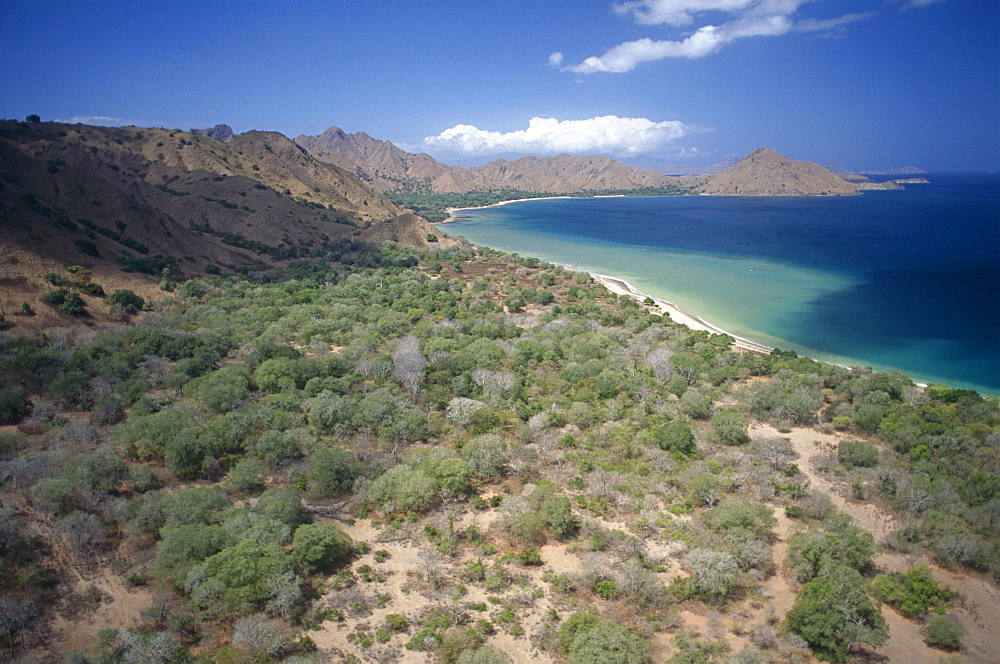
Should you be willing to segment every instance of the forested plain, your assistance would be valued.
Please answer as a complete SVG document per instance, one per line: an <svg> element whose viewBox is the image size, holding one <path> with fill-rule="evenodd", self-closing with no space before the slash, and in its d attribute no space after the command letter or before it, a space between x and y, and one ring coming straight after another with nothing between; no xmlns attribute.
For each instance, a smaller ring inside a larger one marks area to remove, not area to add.
<svg viewBox="0 0 1000 664"><path fill-rule="evenodd" d="M63 661L67 663L417 661L469 664L518 661L586 663L842 661L886 644L888 611L904 615L943 656L965 647L951 612L955 594L927 566L960 571L992 584L998 575L1000 402L994 397L937 385L919 389L903 374L837 366L779 351L766 355L736 351L728 337L689 330L635 299L617 297L585 275L531 259L468 247L422 254L391 243L370 248L344 240L336 264L320 259L291 262L284 268L165 283L162 300L79 298L87 307L118 306L119 327L26 335L0 331L0 481L0 644L15 661ZM75 642L54 637L54 624L73 631L71 610L95 611L109 599L72 592L98 574L109 574L145 603L128 624L98 625ZM874 505L899 526L877 539L836 505ZM808 429L840 441L818 460L801 458L783 433ZM881 551L908 553L927 562L893 573L874 564ZM839 503L808 481L806 462L845 494ZM784 608L767 593L777 578L787 578L795 594ZM791 523L780 557L776 527Z"/></svg>

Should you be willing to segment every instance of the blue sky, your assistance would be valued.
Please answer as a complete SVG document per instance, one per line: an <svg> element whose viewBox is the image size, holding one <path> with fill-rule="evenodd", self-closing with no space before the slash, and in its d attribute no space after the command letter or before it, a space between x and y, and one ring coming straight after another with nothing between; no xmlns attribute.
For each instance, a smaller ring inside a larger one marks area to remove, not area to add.
<svg viewBox="0 0 1000 664"><path fill-rule="evenodd" d="M468 0L235 1L138 3L0 0L0 117L21 118L32 112L49 119L189 128L228 123L237 131L268 128L288 135L317 134L332 125L389 140L411 151L427 151L445 161L502 153L648 155L680 163L707 164L767 145L790 157L862 169L913 165L932 170L1000 169L1000 4L994 0L517 0L476 2Z"/></svg>

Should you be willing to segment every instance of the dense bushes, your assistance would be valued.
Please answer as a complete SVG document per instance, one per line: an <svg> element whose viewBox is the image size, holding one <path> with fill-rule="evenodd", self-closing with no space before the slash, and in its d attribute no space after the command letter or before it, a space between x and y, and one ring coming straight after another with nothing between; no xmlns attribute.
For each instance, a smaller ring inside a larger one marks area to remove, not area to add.
<svg viewBox="0 0 1000 664"><path fill-rule="evenodd" d="M940 585L930 574L929 569L925 566L916 566L905 572L884 574L877 575L873 582L876 598L893 606L908 618L915 618L926 614L933 609L946 605L954 594L948 589Z"/></svg>
<svg viewBox="0 0 1000 664"><path fill-rule="evenodd" d="M772 509L752 502L807 493L787 440L750 440L748 417L770 418L780 428L813 423L873 437L841 443L833 467L823 466L908 515L895 545L928 547L943 563L988 569L995 564L1000 491L993 462L1000 424L996 399L934 386L921 394L901 375L837 368L781 351L765 356L729 352L725 339L688 331L549 265L541 271L527 259L489 254L495 261L467 285L443 268L437 280L399 267L376 271L350 267L335 274L313 260L271 273L189 281L138 325L78 335L59 331L28 337L0 333L0 420L20 423L23 432L0 440L12 481L34 515L47 518L80 557L109 550L123 532L131 548L156 547L151 576L185 595L185 617L158 618L157 629L186 622L235 628L229 661L253 655L272 633L283 657L290 651L274 617L320 623L326 606L304 610L324 576L347 562L355 551L347 535L326 523L312 523L301 496L307 493L319 522L329 509L367 521L387 539L413 537L429 547L421 582L454 598L447 611L413 618L412 645L466 663L504 660L504 655L482 645L487 626L469 619L473 604L459 601L465 589L447 574L448 556L473 556L457 576L500 597L501 626L518 639L517 608L533 604L542 590L519 578L520 566L548 562L543 544L558 537L585 560L581 572L548 575L551 591L596 604L610 616L641 609L653 627L670 620L667 593L720 605L739 601L774 571ZM858 642L879 643L881 622L865 578L876 550L873 539L814 494L787 507L804 526L789 542L789 562L804 587L787 626L826 658L842 658ZM543 624L537 638L575 662L648 661L644 639L593 612ZM388 600L365 587L385 574L376 562L334 574L329 609L349 621ZM876 577L877 595L910 616L941 609L947 598L924 577L912 572ZM683 542L688 579L664 589L665 550ZM723 657L706 639L682 639L677 662ZM500 511L490 531L460 526L461 511ZM506 316L499 302L524 300L525 316ZM927 640L949 643L948 627L935 626ZM176 487L192 479L217 483L217 489ZM63 418L64 408L90 409L89 418ZM124 313L128 298L120 290L108 299ZM359 629L350 647L374 641ZM555 300L549 308L536 287L542 284ZM736 657L747 662L760 655L749 649ZM373 636L381 645L396 637L387 632ZM184 644L198 639L178 627ZM398 251L395 266L413 258Z"/></svg>
<svg viewBox="0 0 1000 664"><path fill-rule="evenodd" d="M594 612L580 611L571 615L560 628L558 634L558 642L566 654L568 664L644 664L650 661L651 649L644 639L632 633L616 623L601 618Z"/></svg>
<svg viewBox="0 0 1000 664"><path fill-rule="evenodd" d="M340 530L328 524L318 523L302 525L295 530L292 545L292 554L298 565L311 572L327 571L347 560L353 554L353 547L350 538Z"/></svg>

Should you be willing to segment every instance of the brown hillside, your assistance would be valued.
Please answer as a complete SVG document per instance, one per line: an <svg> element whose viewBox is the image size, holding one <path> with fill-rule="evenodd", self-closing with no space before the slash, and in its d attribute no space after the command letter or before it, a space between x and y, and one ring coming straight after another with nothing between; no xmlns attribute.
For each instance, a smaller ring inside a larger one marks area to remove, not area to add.
<svg viewBox="0 0 1000 664"><path fill-rule="evenodd" d="M78 264L90 270L106 292L129 287L145 297L162 295L158 287L164 265L176 279L204 274L207 266L229 270L241 266L264 271L286 259L325 255L327 245L344 237L377 242L386 239L426 247L430 226L408 213L383 230L378 222L394 220L404 212L345 170L318 161L280 133L250 132L225 143L184 132L161 129L109 128L61 124L0 122L0 227L5 231L0 246L0 303L19 328L108 323L106 305L88 307L90 319L73 319L39 303L37 297L51 288L41 278L48 272L65 274L65 267ZM11 317L26 301L37 313L32 318ZM122 271L122 261L145 264Z"/></svg>
<svg viewBox="0 0 1000 664"><path fill-rule="evenodd" d="M389 191L397 188L401 180L416 180L424 182L436 193L462 193L467 191L506 188L552 193L564 193L593 190L627 190L648 187L667 187L681 184L680 180L643 169L630 167L608 157L598 156L575 157L565 154L549 157L523 157L512 161L497 159L487 164L471 168L448 166L428 155L407 153L389 142L377 140L364 133L347 134L335 126L315 137L299 136L295 141L320 160L348 169L353 166L360 177L367 178L378 191Z"/></svg>
<svg viewBox="0 0 1000 664"><path fill-rule="evenodd" d="M740 160L732 169L709 177L704 185L698 189L699 193L711 195L773 196L842 195L853 195L857 193L857 187L830 171L812 162L791 160L766 147L761 147Z"/></svg>
<svg viewBox="0 0 1000 664"><path fill-rule="evenodd" d="M354 169L355 174L369 182L378 190L383 191L394 189L400 179L414 179L432 181L448 181L453 172L464 170L442 164L428 154L413 154L406 152L389 142L375 139L363 132L348 134L336 127L330 127L317 137L300 135L294 141L320 160L347 169ZM452 189L444 189L440 191L452 191Z"/></svg>

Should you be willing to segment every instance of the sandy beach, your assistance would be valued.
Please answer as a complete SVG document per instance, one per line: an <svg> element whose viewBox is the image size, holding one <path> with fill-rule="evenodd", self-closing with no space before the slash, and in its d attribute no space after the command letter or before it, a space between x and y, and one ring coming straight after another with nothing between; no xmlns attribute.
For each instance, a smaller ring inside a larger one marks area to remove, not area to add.
<svg viewBox="0 0 1000 664"><path fill-rule="evenodd" d="M658 309L669 316L675 322L685 325L693 330L701 330L716 334L727 334L735 339L734 346L747 351L766 354L772 352L772 348L731 334L699 317L684 311L674 304L662 299L649 296L634 289L627 281L606 275L590 273L595 279L610 291L618 295L630 297L641 302L648 297L652 299Z"/></svg>
<svg viewBox="0 0 1000 664"><path fill-rule="evenodd" d="M650 296L636 290L633 286L623 279L597 273L587 272L598 282L617 295L630 297L641 302L648 297L654 301L656 307L663 313L669 315L672 321L685 325L693 330L701 330L716 334L727 334L735 339L733 346L751 352L769 354L773 348L736 336L713 324L685 311L676 305L663 299ZM455 217L455 213L463 211L496 207L517 202L537 200L547 200L572 198L568 196L550 196L546 197L515 199L503 201L486 206L455 208L447 208L448 218L437 224L444 224L460 220Z"/></svg>
<svg viewBox="0 0 1000 664"><path fill-rule="evenodd" d="M454 208L446 208L445 210L449 216L444 220L434 224L445 224L462 220L455 218L455 213L470 210L483 209L493 207L497 207L519 202L539 200L549 200L574 198L569 196L548 196L546 197L536 197L506 200L485 206L481 206Z"/></svg>

